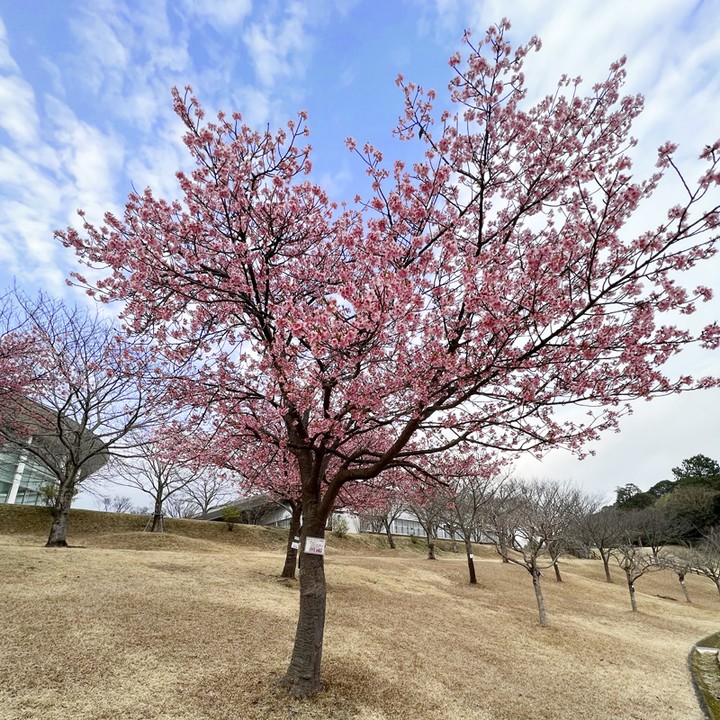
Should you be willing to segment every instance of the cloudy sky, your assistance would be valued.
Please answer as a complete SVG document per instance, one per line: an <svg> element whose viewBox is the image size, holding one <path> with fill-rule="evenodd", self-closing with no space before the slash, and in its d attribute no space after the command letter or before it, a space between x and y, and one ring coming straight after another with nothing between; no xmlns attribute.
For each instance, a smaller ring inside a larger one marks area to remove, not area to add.
<svg viewBox="0 0 720 720"><path fill-rule="evenodd" d="M581 0L384 0L287 0L126 0L0 0L0 288L14 281L32 292L41 287L54 295L84 301L63 284L75 259L53 239L53 229L76 223L76 209L85 208L91 220L121 207L130 189L151 186L160 194L175 195L174 172L185 164L179 124L171 110L170 87L190 85L208 110L240 111L249 124L277 126L304 108L309 112L314 174L335 199L349 199L366 188L363 170L343 145L347 135L396 152L390 133L403 105L394 81L398 74L441 92L452 75L446 60L457 48L466 27L478 35L506 14L512 23L511 40L522 43L535 33L543 40L543 50L527 61L526 72L532 98L552 91L560 74L580 75L590 84L605 78L609 64L622 55L628 55L628 92L643 92L647 108L633 130L637 140L635 171L646 174L655 163L657 146L670 139L680 144L678 159L691 179L700 173L697 156L702 147L720 137L720 0L655 0L644 2ZM580 463L562 450L551 453L540 463L525 459L518 467L527 475L571 479L594 491L607 492L629 481L645 488L666 477L686 457L701 453L720 460L720 391L707 391L640 404L619 433L605 438L595 446L596 456ZM720 374L719 355L692 354L675 364L684 374ZM683 191L672 179L658 192L658 209L673 203ZM720 261L698 272L698 281L720 290ZM715 301L702 308L702 320L720 320L720 303ZM637 221L655 225L652 206Z"/></svg>

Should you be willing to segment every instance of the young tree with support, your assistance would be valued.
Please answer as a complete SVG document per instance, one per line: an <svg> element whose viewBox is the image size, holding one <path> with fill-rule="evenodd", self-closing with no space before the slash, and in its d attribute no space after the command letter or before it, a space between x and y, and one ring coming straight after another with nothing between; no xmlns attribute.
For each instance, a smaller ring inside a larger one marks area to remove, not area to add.
<svg viewBox="0 0 720 720"><path fill-rule="evenodd" d="M96 480L102 483L135 489L147 495L151 501L152 510L150 528L151 533L164 532L164 509L167 501L185 491L191 483L195 482L204 470L188 465L182 458L174 444L175 434L168 435L165 429L154 435L135 433L128 438L135 444L128 455L116 455L96 474Z"/></svg>
<svg viewBox="0 0 720 720"><path fill-rule="evenodd" d="M662 366L688 343L717 348L720 328L714 324L696 332L660 320L666 311L681 319L712 292L684 288L679 273L712 255L717 222L718 142L703 138L705 170L697 184L682 177L675 205L646 232L635 233L626 226L654 192L665 171L677 172L670 142L659 149L658 171L646 180L631 178L631 123L643 108L640 96L622 98L624 59L583 98L579 83L563 77L557 90L533 105L527 102L522 65L539 40L513 49L506 38L509 23L502 21L476 46L466 37L467 57L451 57L450 109L435 109L436 94L398 78L406 104L396 134L420 147L415 164L385 163L380 149L347 140L365 164L372 187L368 199L337 206L311 178L310 148L300 146L307 129L305 113L276 132L253 130L236 113L208 123L199 102L189 93L174 92L175 109L186 128L185 141L196 168L178 175L181 199L161 200L150 189L130 195L122 218L107 214L104 223L58 233L59 239L105 275L95 284L79 275L74 279L100 297L124 300L124 320L132 332L151 333L169 361L196 369L194 378L175 383L175 397L201 408L207 423L220 430L228 417L272 453L281 450L294 458L303 506L303 536L317 553L304 555L300 577L300 610L292 658L282 683L293 695L307 696L319 691L326 598L322 545L327 519L344 484L368 482L390 467L467 443L516 452L563 445L578 453L604 429L616 428L627 402L714 383L663 374ZM230 434L217 440L230 453L235 442ZM581 403L583 416L557 411Z"/></svg>

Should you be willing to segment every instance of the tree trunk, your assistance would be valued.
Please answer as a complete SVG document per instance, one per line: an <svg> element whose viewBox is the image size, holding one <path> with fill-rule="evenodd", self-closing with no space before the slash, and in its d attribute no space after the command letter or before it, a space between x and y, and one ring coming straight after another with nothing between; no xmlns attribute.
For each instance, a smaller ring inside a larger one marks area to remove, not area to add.
<svg viewBox="0 0 720 720"><path fill-rule="evenodd" d="M557 560L556 560L554 564L555 575L557 583L558 582L563 582L560 569Z"/></svg>
<svg viewBox="0 0 720 720"><path fill-rule="evenodd" d="M428 549L428 560L436 560L435 548L435 544L430 533L426 533L426 538Z"/></svg>
<svg viewBox="0 0 720 720"><path fill-rule="evenodd" d="M151 530L152 533L160 533L164 532L164 527L162 509L162 498L159 494L155 499L155 502Z"/></svg>
<svg viewBox="0 0 720 720"><path fill-rule="evenodd" d="M303 698L311 696L322 690L320 670L322 656L326 603L326 586L324 570L324 556L304 553L299 572L300 588L300 604L298 621L291 660L287 672L280 683L292 696ZM304 520L301 538L301 548L304 552L307 537L324 538L327 517L323 517L319 510L317 503L309 503L304 500Z"/></svg>
<svg viewBox="0 0 720 720"><path fill-rule="evenodd" d="M540 625L544 627L548 625L541 585L541 574L539 570L536 569L532 571L533 583L539 614Z"/></svg>
<svg viewBox="0 0 720 720"><path fill-rule="evenodd" d="M626 576L627 582L630 598L632 611L637 613L637 605L635 595L635 586L629 571L626 570Z"/></svg>
<svg viewBox="0 0 720 720"><path fill-rule="evenodd" d="M501 535L499 539L500 554L502 559L502 563L509 564L509 560L507 557L507 553L508 545L505 537Z"/></svg>
<svg viewBox="0 0 720 720"><path fill-rule="evenodd" d="M292 504L291 515L286 551L285 561L281 576L280 577L294 579L295 575L298 555L298 550L292 546L296 543L295 538L299 538L301 534L301 526L302 504L298 502Z"/></svg>
<svg viewBox="0 0 720 720"><path fill-rule="evenodd" d="M391 522L385 520L383 524L385 528L388 541L390 549L396 549L396 545L391 530Z"/></svg>
<svg viewBox="0 0 720 720"><path fill-rule="evenodd" d="M610 571L609 562L610 554L606 551L600 550L602 560L604 567L606 582L611 583L613 582Z"/></svg>
<svg viewBox="0 0 720 720"><path fill-rule="evenodd" d="M469 575L469 580L470 584L477 584L476 574L475 570L474 561L474 556L472 550L472 545L470 539L465 536L464 541L468 565Z"/></svg>
<svg viewBox="0 0 720 720"><path fill-rule="evenodd" d="M679 582L683 591L685 598L687 603L692 603L685 583L685 574L681 575L678 575Z"/></svg>
<svg viewBox="0 0 720 720"><path fill-rule="evenodd" d="M714 581L716 585L716 590L717 588L719 595L720 593L720 579L716 579L718 580L714 580Z"/></svg>
<svg viewBox="0 0 720 720"><path fill-rule="evenodd" d="M65 478L61 481L56 500L52 510L53 521L47 542L45 547L68 547L67 538L67 529L69 516L74 490L74 480L75 472L70 476Z"/></svg>

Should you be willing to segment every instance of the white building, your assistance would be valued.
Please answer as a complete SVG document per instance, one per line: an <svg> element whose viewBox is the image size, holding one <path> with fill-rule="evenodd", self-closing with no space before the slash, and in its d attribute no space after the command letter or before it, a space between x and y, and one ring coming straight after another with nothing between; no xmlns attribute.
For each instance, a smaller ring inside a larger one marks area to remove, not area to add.
<svg viewBox="0 0 720 720"><path fill-rule="evenodd" d="M55 481L54 476L40 462L35 459L25 450L10 446L6 447L0 446L0 503L32 505L40 505L45 503L45 495L40 492L40 488Z"/></svg>

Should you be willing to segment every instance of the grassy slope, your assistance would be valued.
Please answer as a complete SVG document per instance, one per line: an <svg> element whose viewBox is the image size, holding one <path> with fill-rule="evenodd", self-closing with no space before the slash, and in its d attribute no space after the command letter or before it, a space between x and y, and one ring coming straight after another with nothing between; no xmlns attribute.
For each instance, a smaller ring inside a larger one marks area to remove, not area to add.
<svg viewBox="0 0 720 720"><path fill-rule="evenodd" d="M324 669L327 691L313 702L290 701L274 686L289 660L297 608L297 584L278 580L284 542L282 532L239 526L230 534L223 525L179 520L164 537L139 532L137 518L78 511L72 515L72 542L85 547L62 550L41 548L48 522L39 509L0 507L0 572L4 612L0 621L0 718L111 720L236 718L371 720L412 717L418 720L532 719L699 720L703 717L691 687L686 658L694 642L718 629L718 597L713 584L692 576L688 581L694 605L684 603L674 574L658 573L637 581L640 613L633 615L618 571L613 585L604 584L599 561L563 562L566 581L560 585L545 577L546 601L552 627L539 628L529 575L519 568L503 565L485 548L477 549L479 586L468 586L464 558L448 553L432 564L410 543L398 551L380 550L377 539L333 541L326 560L329 591Z"/></svg>

